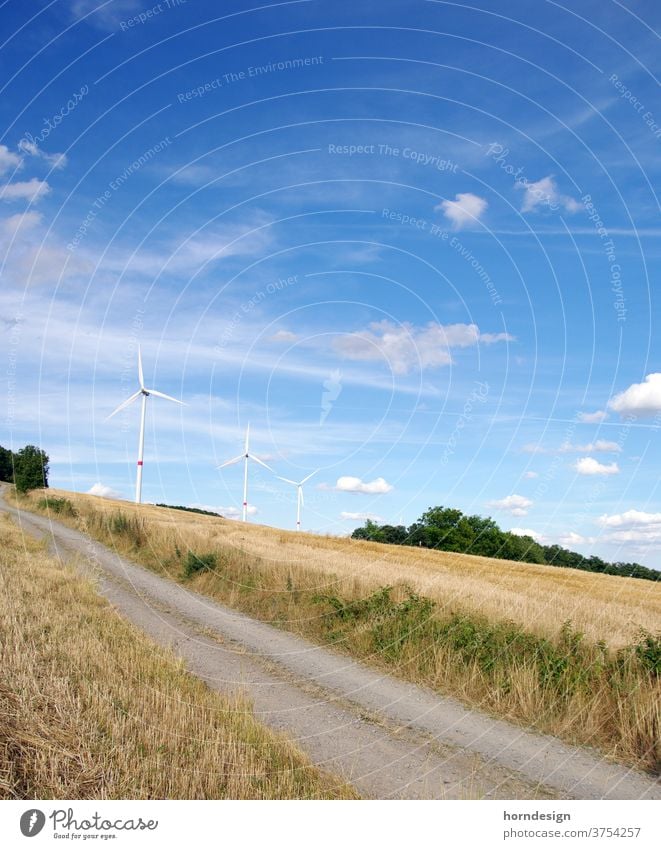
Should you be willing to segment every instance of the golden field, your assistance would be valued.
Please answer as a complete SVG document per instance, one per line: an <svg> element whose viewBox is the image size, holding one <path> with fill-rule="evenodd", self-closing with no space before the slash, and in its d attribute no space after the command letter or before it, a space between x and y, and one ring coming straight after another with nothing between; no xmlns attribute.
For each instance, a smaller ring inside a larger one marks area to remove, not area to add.
<svg viewBox="0 0 661 849"><path fill-rule="evenodd" d="M259 558L261 570L271 572L276 584L283 587L283 576L293 573L309 587L349 597L362 596L385 585L405 584L449 609L480 613L490 618L511 619L537 633L553 636L567 619L591 640L606 640L613 649L635 640L640 627L651 631L661 628L661 583L490 558L286 531L180 511L49 489L48 496L69 498L81 516L77 526L93 513L113 513L120 509L129 516L138 516L148 524L149 543L142 557L148 557L151 566L169 571L169 556L176 545L181 550L203 551L214 547L234 549L239 554ZM31 495L33 504L45 495L41 492ZM122 547L125 542L118 537L113 542Z"/></svg>

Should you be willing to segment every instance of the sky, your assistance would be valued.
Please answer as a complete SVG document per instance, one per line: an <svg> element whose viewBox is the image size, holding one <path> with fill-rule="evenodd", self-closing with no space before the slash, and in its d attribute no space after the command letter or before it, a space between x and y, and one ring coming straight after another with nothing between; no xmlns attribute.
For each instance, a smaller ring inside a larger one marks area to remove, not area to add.
<svg viewBox="0 0 661 849"><path fill-rule="evenodd" d="M305 483L304 529L346 535L367 519L408 525L435 504L493 517L502 527L605 558L661 566L660 447L661 345L654 321L659 314L661 129L659 5L643 0L578 0L574 2L387 0L335 4L314 0L271 3L113 0L7 0L0 4L2 77L0 159L0 444L16 449L33 442L50 454L50 486L128 499L134 495L140 404L109 414L138 388L138 345L142 351L146 386L185 401L185 407L152 395L147 402L143 500L199 506L238 518L242 501L242 465L218 466L242 453L245 430L250 423L250 451L274 471L250 464L249 520L289 529L296 520L296 489L278 477Z"/></svg>

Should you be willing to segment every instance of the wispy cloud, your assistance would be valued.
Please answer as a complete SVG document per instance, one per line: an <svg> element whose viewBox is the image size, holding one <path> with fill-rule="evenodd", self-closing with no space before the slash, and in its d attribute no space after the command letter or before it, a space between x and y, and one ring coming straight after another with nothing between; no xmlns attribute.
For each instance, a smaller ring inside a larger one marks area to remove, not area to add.
<svg viewBox="0 0 661 849"><path fill-rule="evenodd" d="M85 18L88 23L102 29L116 29L121 20L131 16L144 7L136 0L113 0L109 2L105 0L69 0L70 15L77 20Z"/></svg>
<svg viewBox="0 0 661 849"><path fill-rule="evenodd" d="M336 350L348 359L367 361L385 361L395 374L404 375L416 368L435 368L450 365L453 361L450 349L471 347L479 343L488 344L515 340L508 333L482 334L476 324L463 324L443 325L431 322L420 328L406 322L398 325L386 320L371 323L368 329L340 337L335 343Z"/></svg>
<svg viewBox="0 0 661 849"><path fill-rule="evenodd" d="M56 153L50 154L44 151L35 143L26 139L22 139L18 146L20 151L30 156L43 160L53 168L58 170L64 168L67 164L68 160L64 153Z"/></svg>
<svg viewBox="0 0 661 849"><path fill-rule="evenodd" d="M560 208L569 213L575 213L583 208L582 204L569 196L559 192L554 176L547 176L534 183L517 181L514 187L524 191L524 195L521 209L522 213L537 211L541 208L548 207L555 210Z"/></svg>
<svg viewBox="0 0 661 849"><path fill-rule="evenodd" d="M290 331L284 330L280 330L269 337L269 341L280 343L288 343L295 342L299 338L297 334Z"/></svg>
<svg viewBox="0 0 661 849"><path fill-rule="evenodd" d="M380 523L384 521L383 518L373 513L365 512L354 512L342 511L340 514L340 519L344 521L365 521L369 520Z"/></svg>
<svg viewBox="0 0 661 849"><path fill-rule="evenodd" d="M22 160L21 156L9 150L9 148L5 145L0 145L0 175L1 175L12 169L19 169L22 165Z"/></svg>
<svg viewBox="0 0 661 849"><path fill-rule="evenodd" d="M26 200L30 202L36 202L47 195L51 191L49 183L33 178L27 181L6 184L0 187L0 199L6 202L10 202L18 200Z"/></svg>
<svg viewBox="0 0 661 849"><path fill-rule="evenodd" d="M578 413L577 419L578 417L579 422L584 423L590 424L595 423L599 423L603 421L607 418L607 411L599 410L592 413L582 412Z"/></svg>
<svg viewBox="0 0 661 849"><path fill-rule="evenodd" d="M523 446L522 450L526 453L537 454L560 454L583 453L620 453L622 449L621 445L616 442L607 440L597 440L593 442L581 444L576 444L569 442L565 442L556 448L548 448L536 443L529 443Z"/></svg>

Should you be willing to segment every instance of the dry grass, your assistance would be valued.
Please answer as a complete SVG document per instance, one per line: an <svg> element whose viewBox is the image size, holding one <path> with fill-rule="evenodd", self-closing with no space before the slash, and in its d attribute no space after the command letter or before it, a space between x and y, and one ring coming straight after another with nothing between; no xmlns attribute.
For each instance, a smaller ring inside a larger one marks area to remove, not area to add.
<svg viewBox="0 0 661 849"><path fill-rule="evenodd" d="M652 632L661 624L661 585L652 582L496 559L284 531L185 512L52 490L49 495L69 498L80 515L78 527L94 514L116 513L120 508L128 516L139 515L148 525L147 549L140 556L149 558L151 567L172 573L170 562L174 550L233 549L236 553L258 558L267 586L283 588L283 576L294 575L299 586L349 597L363 596L385 585L406 584L446 609L481 614L490 619L515 621L526 629L544 636L556 636L563 622L568 620L591 640L605 640L615 649L635 641L641 627ZM107 541L122 547L126 541L110 536ZM36 492L29 501L34 505L44 494Z"/></svg>
<svg viewBox="0 0 661 849"><path fill-rule="evenodd" d="M23 537L7 516L0 518L0 669L0 799L57 798L180 798L184 799L231 798L353 798L352 790L316 769L291 743L257 723L246 702L221 697L185 671L181 662L119 617L88 582L47 555L39 544Z"/></svg>
<svg viewBox="0 0 661 849"><path fill-rule="evenodd" d="M577 742L598 746L611 757L655 770L661 761L661 694L658 677L641 664L632 644L640 640L640 631L657 632L661 621L661 587L651 582L536 565L287 532L184 512L49 490L49 497L67 498L72 509L57 516L173 580L187 580L198 591L267 621L366 659L404 677L458 697L475 706ZM184 578L188 553L214 555L217 566ZM25 504L33 510L45 493L34 493ZM395 587L389 599L379 599L378 591L387 585ZM423 599L412 603L408 588Z"/></svg>

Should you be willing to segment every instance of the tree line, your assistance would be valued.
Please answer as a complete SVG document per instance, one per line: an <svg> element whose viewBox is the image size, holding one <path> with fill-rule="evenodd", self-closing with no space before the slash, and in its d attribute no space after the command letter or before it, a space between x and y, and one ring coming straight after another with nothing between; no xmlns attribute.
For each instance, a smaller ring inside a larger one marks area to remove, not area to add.
<svg viewBox="0 0 661 849"><path fill-rule="evenodd" d="M351 538L398 545L417 546L439 550L577 569L587 571L656 581L661 579L661 572L635 563L616 562L610 563L594 555L587 557L557 545L542 545L529 536L521 536L501 529L493 519L476 515L470 516L457 509L439 506L428 509L418 520L408 527L401 525L378 524L370 520L352 533Z"/></svg>
<svg viewBox="0 0 661 849"><path fill-rule="evenodd" d="M0 481L8 482L14 484L18 492L24 493L32 489L48 488L49 457L43 450L33 445L27 445L15 452L0 445Z"/></svg>

